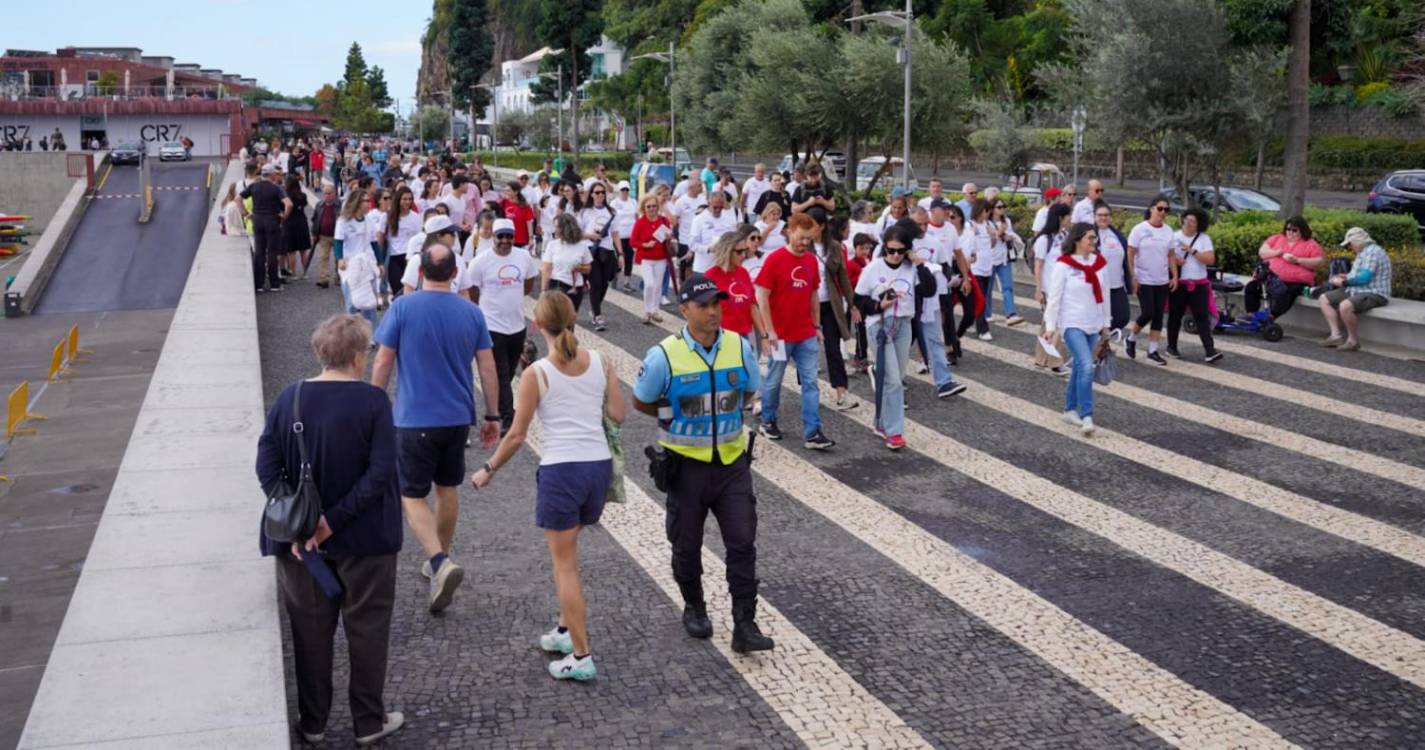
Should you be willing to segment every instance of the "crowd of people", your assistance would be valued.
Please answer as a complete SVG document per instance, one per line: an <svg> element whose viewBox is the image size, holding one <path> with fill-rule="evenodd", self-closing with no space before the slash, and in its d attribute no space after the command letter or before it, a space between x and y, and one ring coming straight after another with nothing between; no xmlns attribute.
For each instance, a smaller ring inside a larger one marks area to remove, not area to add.
<svg viewBox="0 0 1425 750"><path fill-rule="evenodd" d="M756 505L749 466L754 438L782 441L780 397L789 365L797 374L803 447L824 452L838 445L823 428L821 377L830 385L826 404L839 411L872 408L875 433L889 451L903 450L908 371L929 376L940 399L966 391L953 373L966 355L964 336L993 341L991 322L1020 328L1013 264L1023 259L1043 316L1034 345L1037 364L1066 379L1063 418L1085 435L1093 435L1096 369L1115 343L1157 367L1184 356L1179 334L1190 315L1206 364L1223 359L1213 340L1215 252L1207 213L1188 209L1176 228L1167 223L1169 202L1160 195L1125 236L1095 179L1080 201L1074 186L1051 190L1025 233L1015 227L1001 192L966 183L955 201L937 178L923 197L895 187L884 207L857 200L843 213L818 165L771 175L761 163L740 186L716 161L638 196L598 164L588 178L551 164L500 185L479 162L413 152L397 142L264 143L249 152L243 181L230 187L223 213L226 231L251 235L255 291L274 292L316 270L316 288L340 288L341 312L320 324L311 340L323 374L283 390L270 411L258 451L258 475L269 497L309 469L322 499L322 518L309 537L284 545L263 537L263 552L277 556L282 596L292 622L302 736L319 741L330 709L332 639L337 618L344 622L353 663L350 696L359 744L369 744L399 728L404 717L384 710L382 695L402 519L421 548L432 614L449 608L466 575L454 551L463 482L485 490L541 424L534 521L547 537L559 606L557 621L536 643L559 658L547 666L555 679L588 680L596 675L578 565L578 532L598 519L621 483L613 464L627 410L611 361L580 346L574 332L586 299L588 328L607 330L603 306L614 288L642 299L642 324L656 327L673 304L685 325L647 352L632 391L632 409L658 420L658 443L646 451L654 484L665 494L672 569L684 601L683 626L692 638L712 637L701 580L703 523L713 513L724 539L736 653L774 648L756 624ZM1263 264L1245 292L1250 316L1280 317L1313 282L1325 256L1304 219L1294 216L1258 251ZM1358 258L1315 292L1332 333L1324 345L1356 349L1356 315L1389 301L1390 260L1363 230L1354 227L1344 238ZM327 560L345 597L326 595L309 572L314 558ZM864 407L851 392L850 378L864 373L871 380L874 402ZM490 458L467 475L471 431ZM535 294L532 338L524 304ZM394 405L386 394L399 378Z"/></svg>

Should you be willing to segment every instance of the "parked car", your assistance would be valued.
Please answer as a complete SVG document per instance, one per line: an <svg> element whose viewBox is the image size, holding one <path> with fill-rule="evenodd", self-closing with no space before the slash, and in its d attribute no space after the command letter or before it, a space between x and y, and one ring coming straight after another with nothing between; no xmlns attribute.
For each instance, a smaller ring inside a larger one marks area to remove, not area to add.
<svg viewBox="0 0 1425 750"><path fill-rule="evenodd" d="M1038 206L1043 204L1043 192L1051 188L1062 188L1067 182L1065 175L1054 163L1034 163L1007 177L1001 193L1025 198L1028 206Z"/></svg>
<svg viewBox="0 0 1425 750"><path fill-rule="evenodd" d="M110 164L131 164L138 165L146 155L146 146L141 142L126 142L118 145L110 150Z"/></svg>
<svg viewBox="0 0 1425 750"><path fill-rule="evenodd" d="M1276 212L1280 211L1281 205L1278 200L1264 193L1250 188L1237 186L1223 186L1219 189L1209 186L1190 186L1189 190L1199 207L1210 212L1220 206L1221 211L1263 211ZM1187 207L1178 194L1176 188L1168 188L1162 193L1168 198L1171 212L1180 212Z"/></svg>
<svg viewBox="0 0 1425 750"><path fill-rule="evenodd" d="M888 166L884 157L872 156L858 162L857 169L856 190L866 190L871 186L872 180L877 174L885 170L880 179L876 182L877 186L885 189L902 184L903 159L899 157L892 157ZM913 166L909 169L909 187L914 191L919 189Z"/></svg>
<svg viewBox="0 0 1425 750"><path fill-rule="evenodd" d="M191 155L182 142L164 142L159 149L159 155L160 161L168 161L173 160L186 161L191 159Z"/></svg>
<svg viewBox="0 0 1425 750"><path fill-rule="evenodd" d="M686 149L678 147L676 157L676 173L680 175L685 174L687 170L693 168L693 160L690 153ZM672 163L672 153L668 147L662 147L654 149L653 155L657 157L658 161L664 164L668 164Z"/></svg>
<svg viewBox="0 0 1425 750"><path fill-rule="evenodd" d="M825 175L835 182L841 182L844 178L846 166L846 157L844 153L837 151L827 151L822 156L819 162ZM798 155L785 154L777 166L775 171L790 174L796 166L803 164L805 160Z"/></svg>
<svg viewBox="0 0 1425 750"><path fill-rule="evenodd" d="M1397 170L1383 178L1369 193L1367 199L1367 212L1376 213L1412 214L1424 238L1425 236L1425 170Z"/></svg>

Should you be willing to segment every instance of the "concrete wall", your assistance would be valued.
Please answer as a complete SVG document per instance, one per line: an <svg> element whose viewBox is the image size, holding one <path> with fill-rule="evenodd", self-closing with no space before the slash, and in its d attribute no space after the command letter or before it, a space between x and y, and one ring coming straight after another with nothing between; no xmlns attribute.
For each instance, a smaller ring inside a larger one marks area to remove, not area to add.
<svg viewBox="0 0 1425 750"><path fill-rule="evenodd" d="M25 224L37 237L46 227L76 181L67 176L65 153L37 152L0 152L0 214L27 214L34 217Z"/></svg>
<svg viewBox="0 0 1425 750"><path fill-rule="evenodd" d="M159 145L186 136L194 141L194 156L223 156L231 138L231 120L228 114L179 114L147 113L96 115L68 114L0 114L0 130L21 137L27 135L38 145L40 136L50 136L57 127L71 152L81 149L80 129L104 131L111 147L131 141L141 141L147 144L150 156L157 157Z"/></svg>
<svg viewBox="0 0 1425 750"><path fill-rule="evenodd" d="M1379 106L1372 106L1357 109L1341 105L1311 107L1311 132L1312 136L1327 135L1347 135L1361 137L1383 137L1425 140L1425 114L1417 113L1401 117L1392 116Z"/></svg>

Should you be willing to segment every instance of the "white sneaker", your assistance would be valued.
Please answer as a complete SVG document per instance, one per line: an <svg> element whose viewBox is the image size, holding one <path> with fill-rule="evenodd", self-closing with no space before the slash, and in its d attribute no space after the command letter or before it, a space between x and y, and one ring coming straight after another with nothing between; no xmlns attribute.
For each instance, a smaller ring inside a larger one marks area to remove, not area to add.
<svg viewBox="0 0 1425 750"><path fill-rule="evenodd" d="M1082 427L1083 421L1074 410L1067 410L1062 413L1062 420L1069 425L1075 427Z"/></svg>
<svg viewBox="0 0 1425 750"><path fill-rule="evenodd" d="M1094 432L1095 428L1093 421L1091 417L1085 417L1082 421L1081 428L1084 436L1092 436Z"/></svg>
<svg viewBox="0 0 1425 750"><path fill-rule="evenodd" d="M917 366L917 374L925 374L929 373L930 369L928 365L923 362Z"/></svg>
<svg viewBox="0 0 1425 750"><path fill-rule="evenodd" d="M992 334L988 331L985 332L978 335L979 340L988 342L993 340Z"/></svg>
<svg viewBox="0 0 1425 750"><path fill-rule="evenodd" d="M355 738L355 744L363 747L373 745L397 731L403 726L404 718L402 712L386 712L382 728L379 732L373 734Z"/></svg>
<svg viewBox="0 0 1425 750"><path fill-rule="evenodd" d="M593 679L596 675L596 671L591 654L579 660L571 653L559 660L552 662L548 665L548 673L557 680L568 680L585 681Z"/></svg>
<svg viewBox="0 0 1425 750"><path fill-rule="evenodd" d="M834 402L834 407L841 412L855 408L860 404L848 394L837 398Z"/></svg>
<svg viewBox="0 0 1425 750"><path fill-rule="evenodd" d="M573 650L572 639L568 631L561 633L557 627L539 637L539 646L545 652L571 654Z"/></svg>

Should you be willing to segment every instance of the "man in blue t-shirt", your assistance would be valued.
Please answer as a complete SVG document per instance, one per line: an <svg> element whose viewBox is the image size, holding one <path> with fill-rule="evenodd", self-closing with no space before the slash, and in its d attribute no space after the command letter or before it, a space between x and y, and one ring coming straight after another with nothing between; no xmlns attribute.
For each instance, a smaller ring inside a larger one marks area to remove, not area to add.
<svg viewBox="0 0 1425 750"><path fill-rule="evenodd" d="M480 430L482 448L493 448L499 435L498 381L489 332L481 309L449 288L457 266L453 249L432 241L423 250L421 264L424 281L421 291L399 297L391 306L374 337L380 346L373 369L373 385L385 389L395 367L401 376L394 407L394 422L397 430L398 470L403 508L408 525L429 559L421 572L431 579L429 609L433 614L447 607L463 578L463 570L449 558L459 511L459 488L466 474L465 455L470 428L476 419L471 361L477 360L486 412ZM427 502L433 483L437 497L434 513Z"/></svg>

